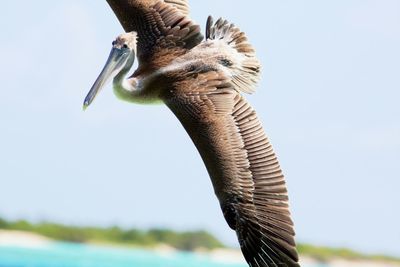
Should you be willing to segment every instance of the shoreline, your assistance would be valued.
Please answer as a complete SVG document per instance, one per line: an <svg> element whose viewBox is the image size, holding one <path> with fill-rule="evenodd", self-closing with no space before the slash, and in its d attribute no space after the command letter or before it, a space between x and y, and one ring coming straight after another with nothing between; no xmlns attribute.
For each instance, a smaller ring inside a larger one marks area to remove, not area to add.
<svg viewBox="0 0 400 267"><path fill-rule="evenodd" d="M21 231L7 230L0 230L0 247L13 246L25 248L43 248L49 245L57 243L57 241L34 233ZM300 263L305 266L310 265L310 266L325 263L332 267L399 267L400 263L376 260L363 260L361 259L353 260L333 258L325 262L318 261L318 260L306 255L300 255ZM241 252L239 249L229 248L221 248L212 250L200 249L193 251L193 253L210 258L214 261L224 263L240 264L245 262ZM160 244L152 248L149 248L137 246L129 246L118 244L112 244L91 242L87 244L96 246L111 247L142 249L165 255L179 253L180 251L166 244Z"/></svg>
<svg viewBox="0 0 400 267"><path fill-rule="evenodd" d="M12 230L0 230L0 247L3 246L14 246L19 247L36 248L43 247L52 243L54 243L54 241L49 238L45 237L41 235L29 232Z"/></svg>
<svg viewBox="0 0 400 267"><path fill-rule="evenodd" d="M378 260L374 261L370 260L364 260L360 259L354 260L335 258L329 260L325 262L316 259L306 255L300 255L300 262L301 266L314 266L324 264L326 264L330 267L399 267L400 263L389 262L385 261ZM206 252L195 252L208 256L212 259L219 262L232 263L245 263L241 251L238 249L226 249L217 249L212 251Z"/></svg>

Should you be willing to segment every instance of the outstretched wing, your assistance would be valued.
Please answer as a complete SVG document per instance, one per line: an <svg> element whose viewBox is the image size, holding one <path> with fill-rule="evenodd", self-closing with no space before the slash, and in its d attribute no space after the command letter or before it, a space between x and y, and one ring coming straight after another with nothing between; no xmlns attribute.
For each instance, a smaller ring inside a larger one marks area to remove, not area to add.
<svg viewBox="0 0 400 267"><path fill-rule="evenodd" d="M142 69L144 64L147 67L156 69L165 66L173 59L183 54L188 50L199 44L203 39L199 26L197 25L184 14L188 4L183 0L168 0L164 2L163 0L107 0L126 32L136 31L138 35L137 55L141 66L138 67ZM157 64L152 66L148 64Z"/></svg>
<svg viewBox="0 0 400 267"><path fill-rule="evenodd" d="M230 227L236 231L245 258L251 267L282 266L298 266L298 256L295 246L293 224L291 220L288 204L288 196L284 178L275 154L255 112L246 101L233 86L229 79L216 69L204 68L203 71L189 72L185 79L173 78L174 82L164 96L165 102L181 122L199 151L210 175L225 218Z"/></svg>

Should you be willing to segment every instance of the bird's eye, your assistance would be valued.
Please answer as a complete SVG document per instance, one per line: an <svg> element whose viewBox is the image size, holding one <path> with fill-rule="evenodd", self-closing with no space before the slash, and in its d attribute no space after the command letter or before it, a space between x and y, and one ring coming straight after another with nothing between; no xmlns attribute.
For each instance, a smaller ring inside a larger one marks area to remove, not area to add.
<svg viewBox="0 0 400 267"><path fill-rule="evenodd" d="M124 49L128 49L128 45L126 44L124 44L123 47Z"/></svg>
<svg viewBox="0 0 400 267"><path fill-rule="evenodd" d="M112 46L115 46L116 45L116 41L113 41L112 44Z"/></svg>

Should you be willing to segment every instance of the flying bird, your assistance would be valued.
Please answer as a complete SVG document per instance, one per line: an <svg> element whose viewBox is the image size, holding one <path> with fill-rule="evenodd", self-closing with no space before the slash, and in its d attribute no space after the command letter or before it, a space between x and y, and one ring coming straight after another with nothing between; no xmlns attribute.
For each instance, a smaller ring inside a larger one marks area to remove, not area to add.
<svg viewBox="0 0 400 267"><path fill-rule="evenodd" d="M294 235L294 229L289 210L287 188L278 160L270 143L254 110L244 98L242 93L254 93L260 77L260 63L256 57L254 49L243 32L238 28L224 19L220 19L214 23L210 16L207 21L205 39L199 26L190 19L188 0L107 0L126 32L117 37L113 44L107 63L85 99L84 108L88 107L109 79L113 79L114 94L122 100L143 104L160 102L166 104L179 120L191 138L205 163L224 216L230 228L235 230L245 259L250 267L283 266L299 266ZM138 67L131 76L127 77L137 57Z"/></svg>

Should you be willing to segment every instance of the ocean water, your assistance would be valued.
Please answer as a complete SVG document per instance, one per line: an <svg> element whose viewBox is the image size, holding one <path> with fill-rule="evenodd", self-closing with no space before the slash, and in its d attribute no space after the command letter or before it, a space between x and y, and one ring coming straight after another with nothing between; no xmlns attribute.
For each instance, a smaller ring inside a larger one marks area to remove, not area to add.
<svg viewBox="0 0 400 267"><path fill-rule="evenodd" d="M66 244L60 243L36 248L22 247L12 247L0 246L0 267L189 267L247 267L247 264L230 263L218 262L209 257L192 253L158 253L150 251L120 248L114 248L86 245ZM323 267L321 266L306 266L309 267Z"/></svg>

